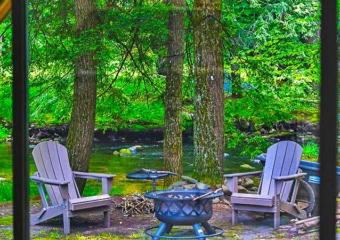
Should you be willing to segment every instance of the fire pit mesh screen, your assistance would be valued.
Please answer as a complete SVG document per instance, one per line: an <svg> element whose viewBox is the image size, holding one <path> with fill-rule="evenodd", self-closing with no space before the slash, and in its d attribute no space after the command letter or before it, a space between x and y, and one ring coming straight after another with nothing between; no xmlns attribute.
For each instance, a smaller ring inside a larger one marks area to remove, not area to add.
<svg viewBox="0 0 340 240"><path fill-rule="evenodd" d="M177 201L171 201L155 200L155 211L157 215L161 215L182 216L200 216L213 213L212 212L212 204L209 202L213 200L211 199L203 199L195 201L191 201L193 197L189 196L174 195L173 198L177 199ZM183 199L190 199L190 201L186 201Z"/></svg>

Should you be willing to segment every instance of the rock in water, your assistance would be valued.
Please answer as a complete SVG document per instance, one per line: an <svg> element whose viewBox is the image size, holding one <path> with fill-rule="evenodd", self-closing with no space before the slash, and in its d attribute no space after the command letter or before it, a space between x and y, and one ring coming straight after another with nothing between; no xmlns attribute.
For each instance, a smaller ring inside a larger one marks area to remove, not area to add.
<svg viewBox="0 0 340 240"><path fill-rule="evenodd" d="M143 147L139 145L135 145L137 146L130 147L129 150L134 153L138 151L144 150L143 149Z"/></svg>
<svg viewBox="0 0 340 240"><path fill-rule="evenodd" d="M129 149L122 149L118 152L121 154L131 154L131 150Z"/></svg>
<svg viewBox="0 0 340 240"><path fill-rule="evenodd" d="M248 164L244 164L240 165L241 168L254 169L256 168L254 167L253 167Z"/></svg>

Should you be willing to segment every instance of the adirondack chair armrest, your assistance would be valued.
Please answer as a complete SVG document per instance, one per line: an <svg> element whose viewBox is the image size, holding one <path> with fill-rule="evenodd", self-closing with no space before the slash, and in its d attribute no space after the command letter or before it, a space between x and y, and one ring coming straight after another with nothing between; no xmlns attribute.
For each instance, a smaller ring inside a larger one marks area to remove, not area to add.
<svg viewBox="0 0 340 240"><path fill-rule="evenodd" d="M302 178L308 174L306 173L300 173L296 174L284 176L280 176L274 177L272 178L276 181L288 181L297 179Z"/></svg>
<svg viewBox="0 0 340 240"><path fill-rule="evenodd" d="M251 176L258 175L262 174L262 171L255 171L253 172L238 173L232 174L224 174L224 177L227 178L231 178L235 177L244 178Z"/></svg>
<svg viewBox="0 0 340 240"><path fill-rule="evenodd" d="M30 178L32 181L41 183L45 184L58 186L65 185L67 186L70 182L68 181L62 181L50 179L44 178L43 177L31 176Z"/></svg>
<svg viewBox="0 0 340 240"><path fill-rule="evenodd" d="M30 179L35 182L45 184L57 186L61 187L60 188L61 194L63 199L66 200L70 198L68 192L68 184L71 182L67 181L62 181L50 179L45 178L36 176L31 176Z"/></svg>
<svg viewBox="0 0 340 240"><path fill-rule="evenodd" d="M105 194L109 194L111 191L112 187L112 183L113 179L116 175L112 174L108 174L94 173L81 172L73 171L74 177L80 178L84 178L97 180L101 180L102 182L102 193Z"/></svg>
<svg viewBox="0 0 340 240"><path fill-rule="evenodd" d="M111 174L94 173L82 172L73 171L74 176L78 178L85 178L90 179L101 180L103 178L113 178L117 175Z"/></svg>

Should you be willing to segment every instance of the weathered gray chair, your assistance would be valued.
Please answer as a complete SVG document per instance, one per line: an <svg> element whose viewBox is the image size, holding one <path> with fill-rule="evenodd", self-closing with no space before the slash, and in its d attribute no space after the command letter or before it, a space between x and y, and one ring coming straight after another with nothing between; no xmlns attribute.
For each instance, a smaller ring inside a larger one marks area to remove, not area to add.
<svg viewBox="0 0 340 240"><path fill-rule="evenodd" d="M72 172L69 163L67 150L64 146L52 141L48 141L37 144L32 153L38 171L30 178L37 183L42 201L43 207L40 212L31 215L31 224L34 225L63 214L64 230L65 235L70 233L70 218L85 213L100 212L104 212L104 223L106 227L110 227L110 207L112 203L112 199L108 194L111 190L112 186L112 182L115 175L79 172ZM98 180L102 180L102 195L87 197L81 197L74 178L85 178ZM50 200L50 206L47 200L43 188L43 183Z"/></svg>
<svg viewBox="0 0 340 240"><path fill-rule="evenodd" d="M296 196L300 182L307 173L301 173L298 168L301 159L302 151L302 147L297 143L290 141L281 141L268 148L265 165L263 171L259 171L247 173L229 174L224 175L227 179L228 187L232 193L231 197L232 211L232 224L237 224L239 210L263 212L267 212L274 213L274 228L277 229L280 225L280 210L287 212L299 218L303 219L307 217L305 211L295 204ZM258 189L258 194L238 193L238 179L258 175L262 174L259 188Z"/></svg>

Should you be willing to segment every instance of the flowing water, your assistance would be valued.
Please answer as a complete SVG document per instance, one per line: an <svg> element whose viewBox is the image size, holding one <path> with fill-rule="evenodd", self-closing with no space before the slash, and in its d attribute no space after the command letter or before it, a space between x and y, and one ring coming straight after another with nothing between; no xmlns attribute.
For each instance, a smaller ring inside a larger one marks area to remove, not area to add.
<svg viewBox="0 0 340 240"><path fill-rule="evenodd" d="M162 170L163 168L163 153L162 144L150 145L138 144L143 147L143 151L123 156L113 154L113 151L118 151L123 148L128 148L137 144L118 145L96 144L93 148L93 154L91 158L90 168L89 172L104 173L109 173L118 175L114 178L113 193L120 194L130 194L134 192L141 192L150 191L152 188L152 182L145 180L135 180L126 178L126 174L138 170L136 169L144 168ZM226 151L230 156L225 157L224 172L227 173L231 173L249 171L253 171L246 168L240 168L241 165L246 163L258 169L262 167L252 163L249 158L239 156L240 150L227 150ZM11 145L7 143L0 144L0 177L8 179L11 179L12 175L12 154ZM191 176L193 169L193 145L185 145L183 148L183 165L184 175ZM87 186L86 191L93 192L91 188L100 189L100 182L92 180L89 180ZM36 170L36 168L30 150L30 174L32 175ZM157 181L157 187L161 189L163 186L162 181Z"/></svg>

